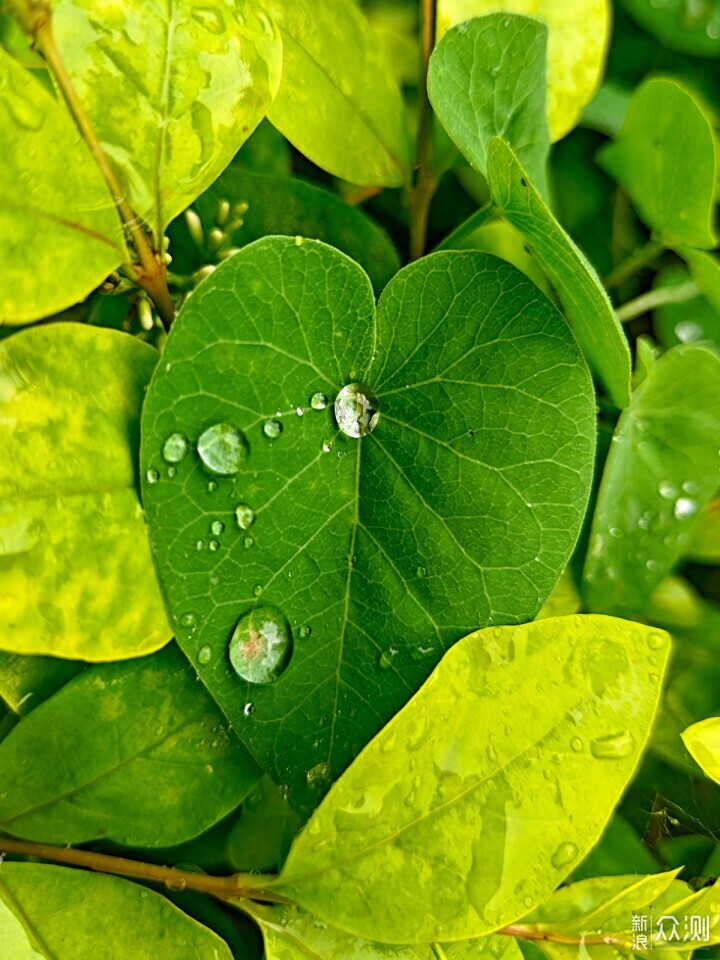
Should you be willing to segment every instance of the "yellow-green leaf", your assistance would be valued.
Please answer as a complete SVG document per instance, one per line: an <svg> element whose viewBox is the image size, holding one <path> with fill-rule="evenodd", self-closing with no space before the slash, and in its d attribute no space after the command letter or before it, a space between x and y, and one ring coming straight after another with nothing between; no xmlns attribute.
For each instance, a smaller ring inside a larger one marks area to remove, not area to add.
<svg viewBox="0 0 720 960"><path fill-rule="evenodd" d="M694 724L687 728L681 735L684 743L689 752L709 778L720 784L720 717L713 717Z"/></svg>

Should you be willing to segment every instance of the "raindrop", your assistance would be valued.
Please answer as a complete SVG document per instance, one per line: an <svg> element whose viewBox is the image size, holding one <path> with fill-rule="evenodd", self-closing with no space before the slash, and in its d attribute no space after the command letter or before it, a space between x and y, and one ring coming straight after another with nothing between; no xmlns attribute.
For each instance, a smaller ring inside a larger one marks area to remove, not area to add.
<svg viewBox="0 0 720 960"><path fill-rule="evenodd" d="M279 437L282 432L282 425L280 421L276 420L268 420L263 423L262 428L264 435L270 439L275 439Z"/></svg>
<svg viewBox="0 0 720 960"><path fill-rule="evenodd" d="M197 658L199 664L203 665L207 665L212 658L212 649L209 645L205 645L200 648Z"/></svg>
<svg viewBox="0 0 720 960"><path fill-rule="evenodd" d="M651 633L648 637L648 645L651 649L655 650L659 649L665 645L666 638L663 634L659 633Z"/></svg>
<svg viewBox="0 0 720 960"><path fill-rule="evenodd" d="M210 527L211 533L215 536L219 536L225 531L225 526L223 522L219 520L214 520Z"/></svg>
<svg viewBox="0 0 720 960"><path fill-rule="evenodd" d="M190 612L181 615L179 622L181 626L186 627L193 627L196 623L196 617L194 613Z"/></svg>
<svg viewBox="0 0 720 960"><path fill-rule="evenodd" d="M255 543L254 538L250 536L245 537L243 542L246 549L249 549L253 547Z"/></svg>
<svg viewBox="0 0 720 960"><path fill-rule="evenodd" d="M422 578L427 577L428 573L427 567L421 565L417 567L416 573L417 577Z"/></svg>
<svg viewBox="0 0 720 960"><path fill-rule="evenodd" d="M253 683L267 683L277 678L288 666L292 653L292 635L288 623L280 610L272 606L260 606L250 611L240 618L230 641L229 656L233 669L243 679Z"/></svg>
<svg viewBox="0 0 720 960"><path fill-rule="evenodd" d="M358 383L351 383L342 388L335 401L334 410L337 423L340 429L349 437L358 438L368 435L376 426L380 417L378 401L369 390Z"/></svg>
<svg viewBox="0 0 720 960"><path fill-rule="evenodd" d="M577 858L579 852L577 846L571 842L564 842L559 845L551 857L551 863L557 869L561 869L567 866Z"/></svg>
<svg viewBox="0 0 720 960"><path fill-rule="evenodd" d="M381 653L379 660L379 665L381 669L388 669L392 664L397 654L397 648L393 647L390 647Z"/></svg>
<svg viewBox="0 0 720 960"><path fill-rule="evenodd" d="M691 517L696 513L698 508L697 503L695 500L685 497L681 497L675 502L674 512L676 519L686 519Z"/></svg>
<svg viewBox="0 0 720 960"><path fill-rule="evenodd" d="M213 425L203 432L197 442L198 455L209 471L222 476L228 476L236 474L239 470L246 456L247 446L244 436L238 429L227 423L221 422Z"/></svg>
<svg viewBox="0 0 720 960"><path fill-rule="evenodd" d="M196 548L198 551L204 549L206 545L205 541L203 539L199 539L196 543Z"/></svg>
<svg viewBox="0 0 720 960"><path fill-rule="evenodd" d="M189 445L187 439L183 434L177 432L172 434L166 439L162 449L162 456L166 462L174 464L181 462L186 456L189 450Z"/></svg>
<svg viewBox="0 0 720 960"><path fill-rule="evenodd" d="M661 497L670 500L674 499L677 494L677 489L673 484L667 481L661 481L658 486L658 491Z"/></svg>
<svg viewBox="0 0 720 960"><path fill-rule="evenodd" d="M218 488L218 482L214 480L210 480L207 485L207 492L211 493L215 492Z"/></svg>
<svg viewBox="0 0 720 960"><path fill-rule="evenodd" d="M325 762L320 762L309 770L306 775L307 784L312 788L319 788L330 781L330 770L329 765Z"/></svg>
<svg viewBox="0 0 720 960"><path fill-rule="evenodd" d="M174 466L170 466L168 469L167 473L169 478L174 478L177 474L177 468Z"/></svg>
<svg viewBox="0 0 720 960"><path fill-rule="evenodd" d="M153 469L149 469L146 474L146 477L149 484L156 484L159 479L159 474L157 470Z"/></svg>
<svg viewBox="0 0 720 960"><path fill-rule="evenodd" d="M304 625L300 627L299 633L300 637L304 638L309 637L312 632L312 628L308 625Z"/></svg>
<svg viewBox="0 0 720 960"><path fill-rule="evenodd" d="M570 744L572 751L578 753L583 750L583 740L579 737L573 737L570 742Z"/></svg>
<svg viewBox="0 0 720 960"><path fill-rule="evenodd" d="M243 712L245 716L251 716L255 711L255 705L251 702L247 702L243 708Z"/></svg>
<svg viewBox="0 0 720 960"><path fill-rule="evenodd" d="M209 549L214 552L218 550L220 546L219 542L216 540L211 540L209 544Z"/></svg>
<svg viewBox="0 0 720 960"><path fill-rule="evenodd" d="M236 521L238 526L241 530L247 530L251 527L255 520L255 514L251 507L246 503L241 503L236 507L235 512Z"/></svg>
<svg viewBox="0 0 720 960"><path fill-rule="evenodd" d="M528 908L532 907L533 903L533 901L532 897L528 896L526 897L525 897L523 902L525 907Z"/></svg>
<svg viewBox="0 0 720 960"><path fill-rule="evenodd" d="M635 743L634 737L630 731L624 731L615 734L592 740L590 746L590 750L593 756L598 759L621 759L630 755L634 749Z"/></svg>
<svg viewBox="0 0 720 960"><path fill-rule="evenodd" d="M328 440L324 441L322 445L322 450L324 453L328 453L332 450L333 444L332 440L328 439Z"/></svg>
<svg viewBox="0 0 720 960"><path fill-rule="evenodd" d="M304 238L303 237L298 235L294 237L294 242L297 247L302 246L304 242Z"/></svg>
<svg viewBox="0 0 720 960"><path fill-rule="evenodd" d="M253 591L254 595L254 596L259 597L262 592L262 585L258 584L256 584Z"/></svg>
<svg viewBox="0 0 720 960"><path fill-rule="evenodd" d="M313 394L310 400L310 405L313 410L321 411L325 409L328 403L328 398L325 394L318 392Z"/></svg>

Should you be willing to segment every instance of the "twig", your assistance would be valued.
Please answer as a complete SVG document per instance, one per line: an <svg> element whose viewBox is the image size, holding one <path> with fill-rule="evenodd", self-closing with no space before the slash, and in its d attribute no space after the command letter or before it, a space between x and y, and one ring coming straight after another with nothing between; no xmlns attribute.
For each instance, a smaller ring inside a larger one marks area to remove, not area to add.
<svg viewBox="0 0 720 960"><path fill-rule="evenodd" d="M436 0L422 0L421 15L422 55L419 85L419 116L417 150L417 171L414 188L410 191L408 200L410 224L410 255L413 260L421 258L425 248L430 204L437 186L437 181L429 162L432 121L432 112L427 90L427 77L430 57L435 43L436 27Z"/></svg>
<svg viewBox="0 0 720 960"><path fill-rule="evenodd" d="M652 264L664 251L665 247L661 244L651 240L643 247L635 251L624 261L613 269L604 280L605 287L609 289L619 286L642 269Z"/></svg>
<svg viewBox="0 0 720 960"><path fill-rule="evenodd" d="M435 247L435 251L455 249L466 239L481 227L493 221L497 217L498 212L491 201L473 214L448 235Z"/></svg>
<svg viewBox="0 0 720 960"><path fill-rule="evenodd" d="M662 306L690 301L699 295L700 291L697 285L691 280L676 286L658 287L635 298L625 303L616 310L617 318L624 323Z"/></svg>

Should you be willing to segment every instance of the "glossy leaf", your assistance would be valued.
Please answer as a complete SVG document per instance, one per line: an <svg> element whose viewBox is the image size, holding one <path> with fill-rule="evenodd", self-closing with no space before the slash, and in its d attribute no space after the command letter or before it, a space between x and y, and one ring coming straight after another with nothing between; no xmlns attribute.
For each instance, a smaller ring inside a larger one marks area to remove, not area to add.
<svg viewBox="0 0 720 960"><path fill-rule="evenodd" d="M615 404L622 409L630 400L630 354L625 335L594 269L551 213L510 147L498 137L491 141L488 153L488 179L493 199L505 218L523 235L532 253L553 284L565 310L567 317L589 363Z"/></svg>
<svg viewBox="0 0 720 960"><path fill-rule="evenodd" d="M369 745L333 787L294 844L278 881L264 884L329 922L360 936L395 942L417 943L478 937L510 923L544 900L597 841L637 763L652 722L669 645L667 635L656 635L643 625L601 617L575 616L482 631L468 636L449 651L423 688Z"/></svg>
<svg viewBox="0 0 720 960"><path fill-rule="evenodd" d="M120 221L100 171L64 108L4 50L0 48L0 128L3 145L3 159L0 177L0 261L3 279L0 297L0 324L23 324L56 312L84 298L127 258Z"/></svg>
<svg viewBox="0 0 720 960"><path fill-rule="evenodd" d="M487 175L487 151L490 139L499 135L514 148L519 159L543 195L547 193L546 170L549 142L545 103L545 63L548 31L546 26L537 20L498 13L460 24L446 33L432 54L428 75L428 93L436 114L451 138L472 165L483 175Z"/></svg>
<svg viewBox="0 0 720 960"><path fill-rule="evenodd" d="M716 238L712 223L716 173L716 149L711 123L692 94L677 81L661 78L653 78L644 82L632 96L617 143L604 146L599 155L599 162L625 189L641 217L658 241L670 247L680 245L702 248L715 247Z"/></svg>
<svg viewBox="0 0 720 960"><path fill-rule="evenodd" d="M653 323L655 336L659 342L665 346L708 340L720 343L720 299L716 309L707 296L700 292L696 277L691 277L684 265L674 264L657 272L653 284L653 290L671 287L678 287L695 282L698 287L698 295L686 301L665 304L653 310ZM698 257L710 259L706 252L682 248L684 254L692 253Z"/></svg>
<svg viewBox="0 0 720 960"><path fill-rule="evenodd" d="M54 693L80 671L84 665L77 662L49 657L16 655L0 651L0 697L14 713L25 715Z"/></svg>
<svg viewBox="0 0 720 960"><path fill-rule="evenodd" d="M230 951L219 937L180 911L163 896L142 886L111 876L45 864L5 862L0 870L0 899L21 922L25 932L26 942L22 943L17 935L17 926L9 928L15 936L14 952L3 954L3 960L35 960L41 956L49 960L112 960L186 960L233 960ZM7 926L0 926L0 943L6 947L4 936Z"/></svg>
<svg viewBox="0 0 720 960"><path fill-rule="evenodd" d="M410 179L410 149L401 94L393 72L364 16L351 0L325 0L321 16L314 0L265 0L265 7L279 27L283 42L283 71L280 89L268 117L294 146L320 167L343 179L363 185L400 186Z"/></svg>
<svg viewBox="0 0 720 960"><path fill-rule="evenodd" d="M262 774L228 726L178 650L172 646L152 657L89 668L21 722L0 745L0 768L3 772L3 788L0 797L0 829L20 837L62 844L79 843L102 837L130 846L162 847L180 843L198 835L237 806Z"/></svg>
<svg viewBox="0 0 720 960"><path fill-rule="evenodd" d="M694 724L686 729L682 734L682 740L689 752L708 777L720 784L720 717L712 717Z"/></svg>
<svg viewBox="0 0 720 960"><path fill-rule="evenodd" d="M689 752L683 742L683 731L697 727L709 716L720 713L720 667L712 655L708 658L699 656L679 671L666 689L651 740L651 749L667 763L696 780L699 776L697 758L693 752ZM683 646L687 644L686 638L682 637ZM716 642L714 634L711 641Z"/></svg>
<svg viewBox="0 0 720 960"><path fill-rule="evenodd" d="M320 240L344 252L362 266L369 275L375 291L378 295L400 266L399 256L385 232L359 210L350 206L328 191L297 178L268 176L254 173L232 166L198 200L195 207L205 229L205 246L191 248L192 261L187 255L176 256L173 248L175 269L196 269L212 255L211 229L218 228L226 231L225 249L239 248L268 235L300 236ZM222 220L227 202L242 212L240 225L230 232ZM180 234L181 224L180 220L175 231Z"/></svg>
<svg viewBox="0 0 720 960"><path fill-rule="evenodd" d="M0 538L0 648L14 653L36 653L93 661L133 657L160 648L171 636L153 567L145 523L136 490L140 403L158 355L152 348L122 333L63 322L29 329L0 342Z"/></svg>
<svg viewBox="0 0 720 960"><path fill-rule="evenodd" d="M662 45L694 56L711 57L720 57L720 6L713 0L698 3L693 0L663 0L662 4L652 0L623 0L623 5L637 23L659 40Z"/></svg>
<svg viewBox="0 0 720 960"><path fill-rule="evenodd" d="M676 250L686 261L690 269L690 274L703 295L716 313L720 316L720 261L717 257L703 251L685 247L680 247Z"/></svg>
<svg viewBox="0 0 720 960"><path fill-rule="evenodd" d="M297 907L270 907L246 901L241 905L259 924L264 939L266 960L436 960L438 955L431 944L410 946L382 944L355 937L319 921ZM442 956L449 960L523 960L516 940L510 937L490 937L442 945Z"/></svg>
<svg viewBox="0 0 720 960"><path fill-rule="evenodd" d="M438 37L450 27L473 17L478 17L497 12L526 15L544 22L548 28L548 66L547 70L548 116L551 139L557 141L566 135L579 121L582 108L591 98L602 77L606 50L610 35L610 6L607 0L586 0L570 3L565 0L438 0Z"/></svg>
<svg viewBox="0 0 720 960"><path fill-rule="evenodd" d="M162 0L150 12L144 0L123 0L122 5L105 3L98 7L96 0L54 0L53 24L56 41L77 93L105 150L121 179L133 211L160 237L166 225L212 183L266 113L279 86L282 50L275 26L248 0L215 0L203 5L181 0Z"/></svg>
<svg viewBox="0 0 720 960"><path fill-rule="evenodd" d="M694 562L708 564L720 564L720 498L715 498L706 505L691 533L685 549L685 556Z"/></svg>
<svg viewBox="0 0 720 960"><path fill-rule="evenodd" d="M559 312L517 270L480 253L439 253L401 271L385 289L375 316L371 287L363 270L335 250L315 242L270 237L235 254L195 291L175 323L144 409L143 472L159 470L160 482L143 487L155 554L180 643L219 703L274 780L292 786L292 803L307 810L316 804L327 784L421 684L446 648L475 625L530 620L547 598L575 543L588 493L593 449L593 401L583 361ZM227 647L239 619L254 609L279 608L295 639L289 666L275 682L246 682L231 667ZM245 433L247 458L234 477L210 476L193 450L170 478L161 458L164 443L178 430L194 445L209 425L225 422ZM359 440L339 430L332 409L341 387L358 379L377 395L381 414L375 429ZM197 629L182 624L192 614Z"/></svg>
<svg viewBox="0 0 720 960"><path fill-rule="evenodd" d="M720 433L720 356L709 347L698 345L674 347L657 360L619 420L603 475L593 521L589 552L584 566L585 598L591 610L613 612L638 610L684 551L697 516L720 485L720 454L717 438Z"/></svg>

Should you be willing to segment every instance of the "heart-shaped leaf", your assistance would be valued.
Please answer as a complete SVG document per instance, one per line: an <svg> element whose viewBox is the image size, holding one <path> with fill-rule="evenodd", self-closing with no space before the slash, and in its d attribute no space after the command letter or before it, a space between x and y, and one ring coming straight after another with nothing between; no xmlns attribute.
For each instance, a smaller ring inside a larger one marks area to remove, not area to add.
<svg viewBox="0 0 720 960"><path fill-rule="evenodd" d="M0 295L0 324L20 324L58 312L83 299L127 258L120 220L98 167L64 107L53 99L33 76L0 47L0 134L4 148L0 179L0 262L3 277Z"/></svg>
<svg viewBox="0 0 720 960"><path fill-rule="evenodd" d="M79 98L88 113L103 148L121 178L133 211L149 225L158 241L166 225L215 180L266 113L279 86L282 54L280 38L272 22L249 0L217 0L203 5L182 0L163 0L150 9L144 0L123 0L122 4L99 4L94 0L53 0L53 24L56 41Z"/></svg>
<svg viewBox="0 0 720 960"><path fill-rule="evenodd" d="M465 638L449 651L422 689L381 731L333 787L293 845L280 876L274 880L257 879L257 888L282 894L320 918L358 936L394 943L419 943L480 937L513 922L545 899L595 844L637 765L653 721L670 646L668 635L639 624L598 616L574 616L481 631Z"/></svg>
<svg viewBox="0 0 720 960"><path fill-rule="evenodd" d="M318 242L269 237L235 254L195 291L179 315L147 397L143 423L142 472L161 479L144 485L144 498L160 575L181 645L242 737L277 781L291 785L298 808L313 807L325 786L414 692L446 649L473 626L526 621L537 613L563 569L577 537L588 493L593 452L593 398L585 365L564 320L548 300L516 269L478 252L436 254L400 272L385 289L376 312L368 276L344 255ZM192 451L169 471L162 454L179 442Z"/></svg>

